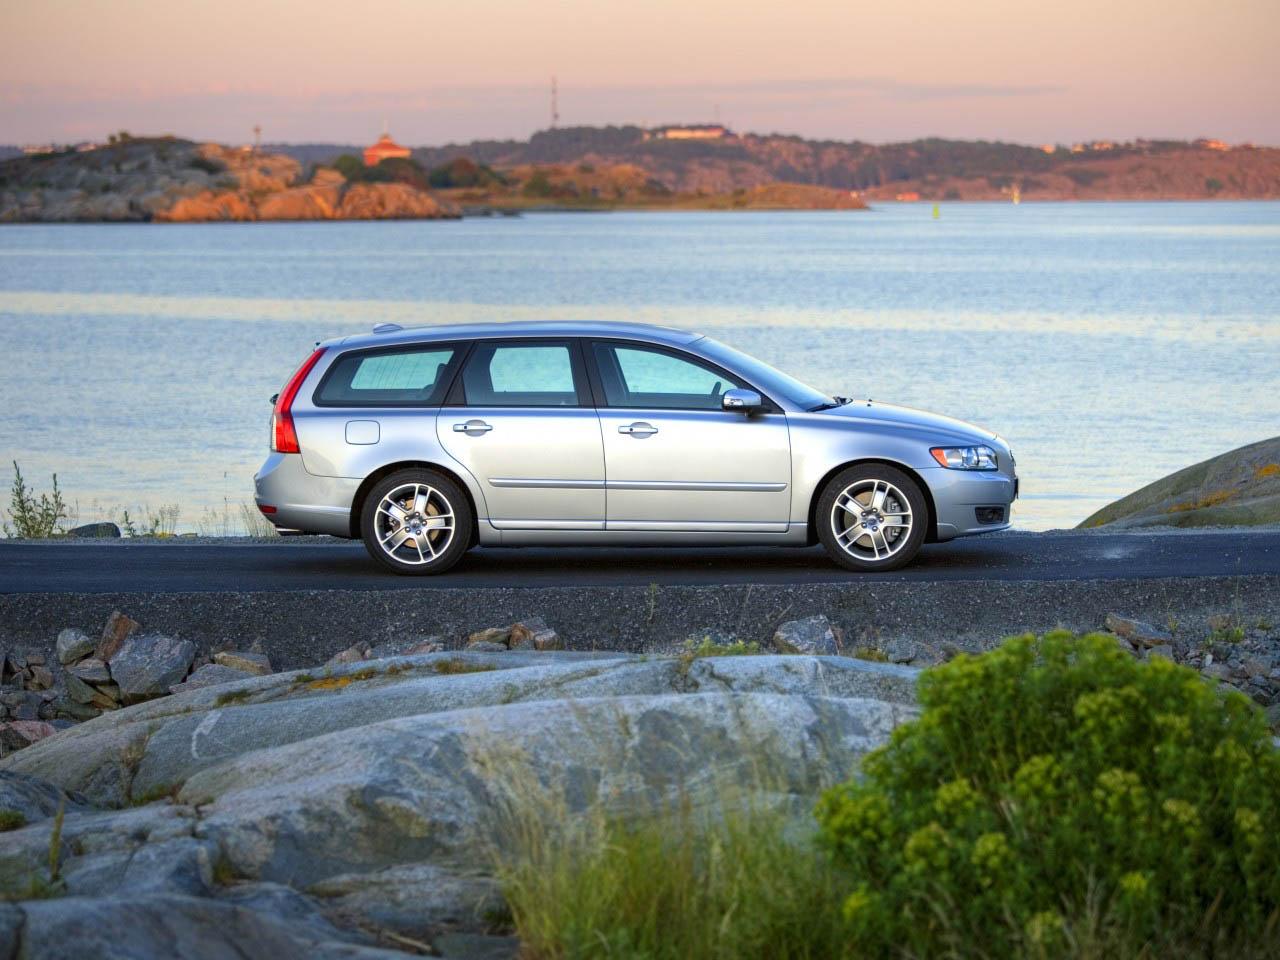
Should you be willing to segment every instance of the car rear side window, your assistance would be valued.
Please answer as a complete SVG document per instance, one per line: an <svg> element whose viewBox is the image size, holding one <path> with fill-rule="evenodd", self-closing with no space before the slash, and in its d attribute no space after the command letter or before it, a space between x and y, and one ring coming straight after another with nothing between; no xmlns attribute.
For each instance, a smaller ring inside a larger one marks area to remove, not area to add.
<svg viewBox="0 0 1280 960"><path fill-rule="evenodd" d="M565 342L504 343L496 344L479 342L468 360L461 376L466 406L580 406L581 376L575 373L575 347Z"/></svg>
<svg viewBox="0 0 1280 960"><path fill-rule="evenodd" d="M459 351L455 345L432 345L349 353L340 357L326 374L313 399L317 406L435 406L441 403L451 378L450 374Z"/></svg>

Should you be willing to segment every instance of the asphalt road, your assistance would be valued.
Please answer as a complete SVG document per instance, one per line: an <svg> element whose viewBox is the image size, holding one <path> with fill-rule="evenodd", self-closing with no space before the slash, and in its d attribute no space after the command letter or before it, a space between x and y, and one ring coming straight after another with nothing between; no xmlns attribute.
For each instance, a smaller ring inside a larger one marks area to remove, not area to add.
<svg viewBox="0 0 1280 960"><path fill-rule="evenodd" d="M0 593L255 592L259 591L412 589L734 584L755 583L772 585L883 581L1041 581L1135 579L1280 574L1280 530L1238 532L1081 533L997 534L926 546L915 563L901 571L877 575L847 573L830 564L821 549L739 548L677 549L659 548L473 549L451 573L434 577L401 577L381 572L357 542L214 543L82 542L43 544L0 542Z"/></svg>

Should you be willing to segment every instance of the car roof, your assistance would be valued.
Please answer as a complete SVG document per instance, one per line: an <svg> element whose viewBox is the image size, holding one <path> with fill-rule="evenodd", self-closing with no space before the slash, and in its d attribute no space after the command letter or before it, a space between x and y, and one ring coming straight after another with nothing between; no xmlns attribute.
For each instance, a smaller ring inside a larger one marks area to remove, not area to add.
<svg viewBox="0 0 1280 960"><path fill-rule="evenodd" d="M622 337L669 345L686 345L703 338L698 333L643 323L594 321L512 321L508 322L481 322L458 324L427 325L354 335L325 341L322 346L348 349L409 343L425 343L451 340L538 337L579 337L583 336Z"/></svg>

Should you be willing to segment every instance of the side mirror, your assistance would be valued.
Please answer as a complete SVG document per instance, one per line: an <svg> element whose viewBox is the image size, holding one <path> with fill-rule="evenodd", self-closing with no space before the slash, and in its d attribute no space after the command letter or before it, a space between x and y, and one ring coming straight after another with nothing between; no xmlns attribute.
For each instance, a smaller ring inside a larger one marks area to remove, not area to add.
<svg viewBox="0 0 1280 960"><path fill-rule="evenodd" d="M763 406L763 401L761 395L755 391L743 389L731 389L724 392L722 396L722 410L748 414L759 411Z"/></svg>

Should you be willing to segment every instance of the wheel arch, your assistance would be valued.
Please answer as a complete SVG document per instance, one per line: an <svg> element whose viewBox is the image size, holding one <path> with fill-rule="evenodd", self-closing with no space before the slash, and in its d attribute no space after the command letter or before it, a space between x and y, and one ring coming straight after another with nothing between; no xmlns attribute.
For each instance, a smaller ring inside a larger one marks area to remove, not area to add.
<svg viewBox="0 0 1280 960"><path fill-rule="evenodd" d="M937 528L938 514L931 490L918 471L904 463L886 458L869 457L850 460L832 467L815 486L809 503L807 517L807 541L810 546L819 543L817 528L817 505L829 482L840 472L851 467L873 464L880 464L894 468L904 473L917 483L926 502L928 513L928 521L924 542L928 543L937 542Z"/></svg>
<svg viewBox="0 0 1280 960"><path fill-rule="evenodd" d="M403 469L429 469L444 475L459 487L467 498L475 522L471 534L471 547L478 542L480 514L473 493L463 478L454 470L437 462L422 460L407 460L394 462L381 466L365 477L354 496L350 513L349 524L352 539L359 539L361 535L360 528L360 520L365 501L373 487L386 476Z"/></svg>

